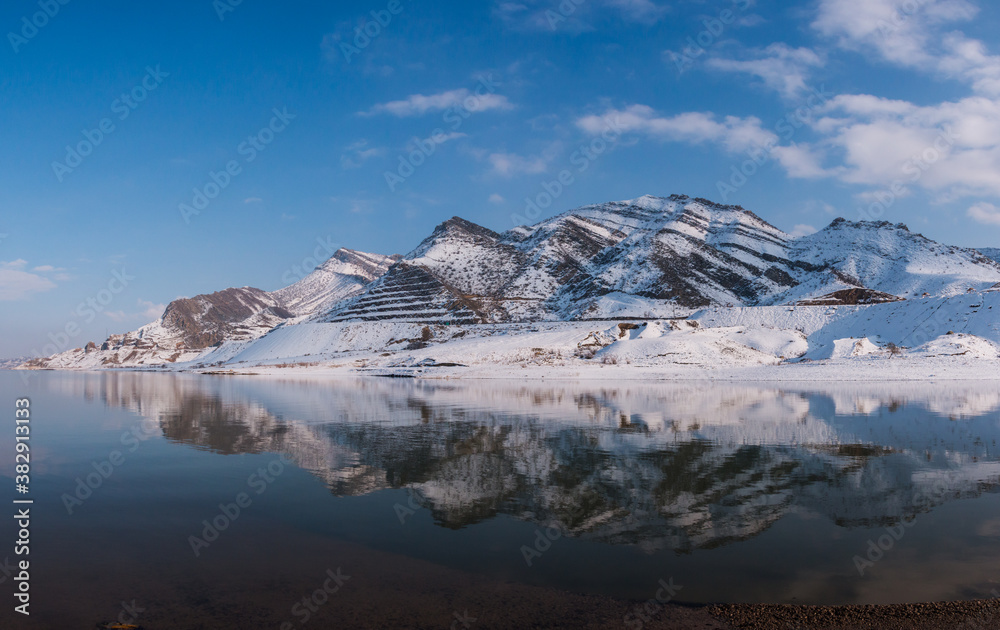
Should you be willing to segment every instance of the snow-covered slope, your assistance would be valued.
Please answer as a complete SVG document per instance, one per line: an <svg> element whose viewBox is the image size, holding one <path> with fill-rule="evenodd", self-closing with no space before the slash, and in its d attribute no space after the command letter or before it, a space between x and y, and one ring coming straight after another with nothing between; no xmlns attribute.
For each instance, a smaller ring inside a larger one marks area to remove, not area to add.
<svg viewBox="0 0 1000 630"><path fill-rule="evenodd" d="M271 293L272 297L297 317L308 317L318 313L324 313L339 301L361 292L364 286L383 275L401 256L385 256L341 248L329 259L304 278L289 286Z"/></svg>
<svg viewBox="0 0 1000 630"><path fill-rule="evenodd" d="M910 232L905 225L885 222L853 222L837 219L822 231L797 239L791 243L788 256L799 263L800 272L796 275L802 285L777 298L778 302L790 301L789 297L798 297L815 286L823 293L854 286L872 289L908 299L928 294L934 296L948 296L966 292L970 289L981 290L989 288L999 282L1000 266L977 250L947 246ZM809 268L820 268L825 272L816 277Z"/></svg>
<svg viewBox="0 0 1000 630"><path fill-rule="evenodd" d="M253 287L227 289L220 292L175 300L169 304L159 319L132 332L111 336L100 345L90 342L83 348L74 349L46 358L35 358L25 365L34 368L70 368L93 369L97 368L163 364L193 360L207 349L228 340L249 340L260 336L293 315L268 293Z"/></svg>
<svg viewBox="0 0 1000 630"><path fill-rule="evenodd" d="M344 249L340 249L328 260L295 284L273 292L248 287L228 289L214 293L176 300L170 303L158 320L130 333L110 336L100 347L94 343L50 357L33 359L24 365L31 368L66 368L93 369L106 367L145 366L194 361L211 348L255 339L282 323L306 320L318 313L323 313L332 305L361 291L365 285L382 275L400 256L390 257Z"/></svg>
<svg viewBox="0 0 1000 630"><path fill-rule="evenodd" d="M279 327L256 341L226 345L179 369L218 368L244 371L336 374L373 373L403 376L497 378L504 376L602 378L612 375L631 378L767 380L774 379L823 380L909 380L929 377L955 379L995 379L1000 361L1000 289L942 297L931 297L868 305L811 306L710 307L685 320L587 321L452 325L393 321L315 322Z"/></svg>
<svg viewBox="0 0 1000 630"><path fill-rule="evenodd" d="M520 227L500 234L456 217L445 222L389 272L357 298L334 308L324 321L383 320L466 323L670 316L713 305L748 306L816 301L826 304L857 300L879 302L921 295L954 295L971 289L980 291L1000 282L1000 265L975 250L945 246L908 231L905 226L879 222L851 222L839 219L817 234L795 239L743 208L675 195L668 198L651 197L589 206L570 211L529 227Z"/></svg>
<svg viewBox="0 0 1000 630"><path fill-rule="evenodd" d="M328 358L343 352L381 352L389 358L364 358L380 365L394 364L399 350L426 347L423 326L441 326L457 335L459 326L593 321L606 328L628 318L650 321L688 317L697 311L704 324L706 309L720 308L739 318L747 308L756 327L781 329L780 333L758 333L735 325L708 325L714 330L683 331L661 324L652 325L627 353L619 340L601 356L645 365L675 363L681 355L697 365L772 365L800 356L831 358L859 350L842 339L871 336L874 348L907 342L900 335L933 310L967 324L974 311L967 302L1000 285L1000 265L983 251L946 246L913 233L899 223L836 220L819 232L796 239L741 207L678 195L590 205L566 212L536 224L498 233L455 216L441 224L408 255L388 257L342 249L300 282L270 293L246 287L172 302L161 319L134 332L32 363L29 367L77 367L132 366L172 363L200 366L320 356ZM480 356L517 364L533 333L548 334L537 328L462 329L465 340L449 342ZM534 340L544 353L566 351L578 359L590 335L604 336L601 327L557 327L559 340ZM822 319L829 335L802 340L803 325L788 321L778 305L796 306L806 319ZM989 357L997 340L988 327L972 334L987 341L974 352ZM860 313L890 315L883 326L860 320ZM835 310L853 305L887 306L881 310ZM506 345L491 337L527 334ZM836 322L853 318L849 331ZM469 362L449 352L450 362Z"/></svg>
<svg viewBox="0 0 1000 630"><path fill-rule="evenodd" d="M674 311L719 303L754 303L793 284L784 255L789 236L744 209L681 196L662 198L648 196L629 201L601 204L573 210L536 225L499 234L456 217L442 224L395 268L353 302L332 311L328 321L391 319L426 321L491 322L599 317L609 308L640 314L666 306Z"/></svg>

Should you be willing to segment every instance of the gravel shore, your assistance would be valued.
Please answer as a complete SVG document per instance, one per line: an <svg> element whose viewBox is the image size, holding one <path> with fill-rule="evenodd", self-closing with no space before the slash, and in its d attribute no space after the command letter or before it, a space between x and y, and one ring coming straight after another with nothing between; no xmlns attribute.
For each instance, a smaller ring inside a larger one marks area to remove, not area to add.
<svg viewBox="0 0 1000 630"><path fill-rule="evenodd" d="M839 606L743 605L720 605L708 607L706 611L735 629L774 630L882 630L908 629L917 630L986 630L1000 627L1000 600L977 600L973 601L887 605Z"/></svg>

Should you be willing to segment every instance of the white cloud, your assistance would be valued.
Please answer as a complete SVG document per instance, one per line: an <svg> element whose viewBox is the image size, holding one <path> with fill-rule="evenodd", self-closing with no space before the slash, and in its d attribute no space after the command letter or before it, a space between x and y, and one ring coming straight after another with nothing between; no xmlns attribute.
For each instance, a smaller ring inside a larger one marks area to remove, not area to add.
<svg viewBox="0 0 1000 630"><path fill-rule="evenodd" d="M579 118L575 124L586 132L595 135L602 133L612 124L625 133L637 133L664 140L696 143L709 142L718 143L731 153L738 153L767 146L777 141L777 136L772 132L762 128L760 119L753 117L744 118L729 116L719 121L713 113L690 112L668 117L658 116L650 106L636 104L621 110L611 109L600 115L590 115Z"/></svg>
<svg viewBox="0 0 1000 630"><path fill-rule="evenodd" d="M492 110L508 110L514 108L506 96L493 93L479 94L474 94L465 88L430 95L416 94L410 96L405 99L375 105L372 109L361 115L372 115L384 113L400 117L420 116L430 112L439 112L455 107L460 107L472 112L482 112Z"/></svg>
<svg viewBox="0 0 1000 630"><path fill-rule="evenodd" d="M562 150L562 144L556 141L547 145L538 156L525 157L515 153L501 152L490 153L487 158L492 168L493 173L501 176L508 177L520 174L539 174L547 171L549 164L559 156Z"/></svg>
<svg viewBox="0 0 1000 630"><path fill-rule="evenodd" d="M166 309L166 305L161 303L157 304L150 301L145 301L139 298L138 302L139 306L144 307L143 315L150 319L158 319L163 314Z"/></svg>
<svg viewBox="0 0 1000 630"><path fill-rule="evenodd" d="M810 48L792 48L783 43L775 43L763 49L751 49L745 53L750 59L736 59L714 58L707 61L707 67L721 71L747 73L761 78L768 87L775 90L787 98L793 98L808 90L806 82L812 68L822 67L824 63L821 57Z"/></svg>
<svg viewBox="0 0 1000 630"><path fill-rule="evenodd" d="M925 190L934 202L951 204L962 198L979 197L967 216L981 222L994 223L995 206L984 202L1000 198L1000 56L992 54L986 44L954 30L954 23L975 18L978 8L967 0L920 0L911 3L894 0L818 0L813 29L835 40L843 48L853 50L869 58L940 78L956 79L968 85L969 96L952 101L919 103L867 94L842 94L811 110L808 119L797 118L807 127L794 140L780 144L774 131L754 117L725 116L711 112L691 112L663 115L640 103L576 119L577 127L594 136L606 130L610 120L624 133L665 141L713 144L732 154L752 153L763 147L770 149L769 156L793 178L832 178L866 188L858 197L884 198L888 189L898 199ZM717 71L749 73L788 98L803 95L812 72L824 65L823 57L812 50L778 43L763 49L750 49L741 56L709 59L708 65Z"/></svg>
<svg viewBox="0 0 1000 630"><path fill-rule="evenodd" d="M33 273L24 271L27 265L27 261L20 259L8 262L0 261L0 301L17 301L26 299L33 294L48 291L56 287L55 283L48 279Z"/></svg>
<svg viewBox="0 0 1000 630"><path fill-rule="evenodd" d="M105 315L114 321L121 322L132 320L146 322L154 321L160 318L166 308L166 304L158 304L138 298L137 303L141 310L135 312L115 311L104 311Z"/></svg>
<svg viewBox="0 0 1000 630"><path fill-rule="evenodd" d="M1000 225L1000 207L990 203L982 202L974 205L968 209L967 216L980 223L994 225Z"/></svg>
<svg viewBox="0 0 1000 630"><path fill-rule="evenodd" d="M797 237L796 238L809 235L818 232L817 228L810 225L804 224L797 224L789 234L793 237Z"/></svg>
<svg viewBox="0 0 1000 630"><path fill-rule="evenodd" d="M813 28L822 34L836 39L841 47L867 54L871 51L889 63L966 81L977 93L1000 96L1000 56L990 55L982 41L967 38L963 33L950 31L951 23L973 20L979 12L978 6L967 0L924 0L905 2L894 0L821 0Z"/></svg>
<svg viewBox="0 0 1000 630"><path fill-rule="evenodd" d="M526 158L513 153L491 153L488 158L494 173L507 177L517 174L538 174L546 171L548 163L543 157L538 157Z"/></svg>
<svg viewBox="0 0 1000 630"><path fill-rule="evenodd" d="M782 166L790 177L810 179L830 176L834 172L821 166L824 156L816 152L810 145L793 143L786 146L776 146L771 149L771 154Z"/></svg>
<svg viewBox="0 0 1000 630"><path fill-rule="evenodd" d="M499 193L494 193L489 196L488 202L495 204L500 204L504 203L505 199Z"/></svg>
<svg viewBox="0 0 1000 630"><path fill-rule="evenodd" d="M1000 56L989 55L985 45L980 41L967 38L959 33L950 33L944 39L946 54L941 56L938 65L939 69L948 76L957 76L970 82L975 92L995 97L1000 96Z"/></svg>
<svg viewBox="0 0 1000 630"><path fill-rule="evenodd" d="M340 161L342 168L356 168L361 166L364 162L383 153L382 149L370 146L367 140L361 139L346 147L344 152L341 156Z"/></svg>
<svg viewBox="0 0 1000 630"><path fill-rule="evenodd" d="M826 134L828 145L841 151L845 168L837 173L845 182L883 186L895 183L922 188L950 196L973 195L1000 195L1000 102L979 96L927 106L879 98L871 95L849 95L833 98L825 108L841 116L819 121L816 128Z"/></svg>
<svg viewBox="0 0 1000 630"><path fill-rule="evenodd" d="M264 199L257 197L250 197L245 199L244 199L243 203L245 204L262 203Z"/></svg>
<svg viewBox="0 0 1000 630"><path fill-rule="evenodd" d="M897 0L821 0L816 18L811 26L826 36L836 38L842 47L860 51L873 49L888 61L902 65L917 66L933 61L932 53L928 50L933 40L933 27L952 21L968 20L975 16L977 8L967 0L923 0L919 2L901 3Z"/></svg>
<svg viewBox="0 0 1000 630"><path fill-rule="evenodd" d="M21 270L25 268L28 264L26 260L22 259L15 259L17 260L6 262L0 260L0 269L17 270Z"/></svg>
<svg viewBox="0 0 1000 630"><path fill-rule="evenodd" d="M364 199L355 199L349 201L348 211L353 214L372 214L375 210L375 206L372 201Z"/></svg>

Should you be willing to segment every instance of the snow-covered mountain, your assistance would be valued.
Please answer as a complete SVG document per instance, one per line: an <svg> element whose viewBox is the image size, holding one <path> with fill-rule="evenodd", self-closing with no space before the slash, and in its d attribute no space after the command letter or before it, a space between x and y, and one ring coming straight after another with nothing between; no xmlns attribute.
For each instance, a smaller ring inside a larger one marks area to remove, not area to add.
<svg viewBox="0 0 1000 630"><path fill-rule="evenodd" d="M652 197L588 206L567 212L530 227L519 227L501 234L456 217L441 224L420 245L359 296L334 308L324 321L385 320L464 323L669 316L712 305L749 306L791 303L821 299L824 304L849 301L868 303L922 295L950 295L988 288L1000 282L1000 264L975 250L945 246L913 233L901 224L837 220L820 232L796 239L742 208L677 195L666 198Z"/></svg>
<svg viewBox="0 0 1000 630"><path fill-rule="evenodd" d="M179 299L170 303L158 320L129 333L111 336L100 346L94 343L47 358L32 359L25 365L36 368L91 368L151 365L192 361L209 349L228 341L245 341L259 338L279 324L305 320L319 313L324 313L334 304L359 292L369 283L383 274L399 258L342 249L305 277L290 286L271 292L249 287L227 289L214 293Z"/></svg>
<svg viewBox="0 0 1000 630"><path fill-rule="evenodd" d="M386 256L341 248L332 257L298 282L269 294L277 301L297 317L307 317L319 313L326 313L335 303L360 292L368 284L385 273L390 266L402 257L398 255Z"/></svg>
<svg viewBox="0 0 1000 630"><path fill-rule="evenodd" d="M665 198L649 196L576 208L536 224L499 233L457 217L444 221L407 256L384 256L342 249L300 281L272 293L246 287L171 302L160 319L138 330L47 359L34 359L27 367L96 367L200 362L208 349L222 345L224 351L214 353L209 363L227 362L245 350L244 346L280 326L379 321L437 325L687 317L704 308L791 305L820 308L854 304L866 305L924 298L947 298L1000 286L1000 263L990 257L990 251L950 247L911 232L902 224L837 219L821 231L796 239L742 207L677 195ZM316 353L308 350L284 356L308 356ZM409 345L427 341L407 339Z"/></svg>
<svg viewBox="0 0 1000 630"><path fill-rule="evenodd" d="M966 292L970 289L983 290L997 284L998 263L976 250L944 245L910 232L905 225L866 221L854 222L837 219L826 228L816 233L796 239L789 247L788 256L802 269L815 268L823 271L818 275L799 273L797 277L801 283L791 294L863 287L905 298L919 297L926 293L931 296L950 296ZM783 303L785 296L779 296L771 303Z"/></svg>

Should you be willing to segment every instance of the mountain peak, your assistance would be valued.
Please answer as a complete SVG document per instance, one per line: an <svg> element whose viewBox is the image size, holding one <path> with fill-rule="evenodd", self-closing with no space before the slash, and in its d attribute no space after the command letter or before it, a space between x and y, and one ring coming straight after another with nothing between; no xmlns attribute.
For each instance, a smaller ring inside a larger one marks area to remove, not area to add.
<svg viewBox="0 0 1000 630"><path fill-rule="evenodd" d="M489 229L457 216L453 217L443 222L437 226L431 236L447 233L461 232L470 233L479 236L487 236L491 238L497 238L498 234Z"/></svg>
<svg viewBox="0 0 1000 630"><path fill-rule="evenodd" d="M844 228L857 229L894 229L909 232L908 226L902 223L893 224L888 221L875 221L867 220L851 221L841 217L836 217L829 225L827 229L840 229Z"/></svg>

